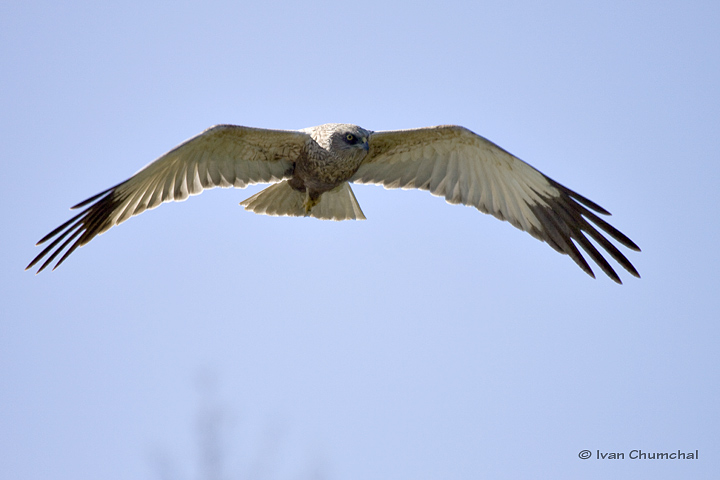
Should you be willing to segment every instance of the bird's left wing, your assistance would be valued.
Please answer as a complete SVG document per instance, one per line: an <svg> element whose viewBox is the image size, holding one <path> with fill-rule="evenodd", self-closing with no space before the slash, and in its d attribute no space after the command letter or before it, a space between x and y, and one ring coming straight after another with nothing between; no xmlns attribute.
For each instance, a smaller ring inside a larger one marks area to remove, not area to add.
<svg viewBox="0 0 720 480"><path fill-rule="evenodd" d="M408 130L375 132L370 135L368 156L352 178L351 182L380 184L388 188L415 188L427 190L453 204L465 204L503 220L547 243L556 250L571 257L585 272L594 277L593 272L572 241L578 243L611 279L621 284L618 275L585 235L586 234L600 245L621 265L633 275L639 277L638 272L627 259L598 229L603 231L622 245L635 250L640 250L631 240L591 211L609 215L607 211L591 201L547 177L534 168L493 143L463 127L455 126L440 126Z"/></svg>
<svg viewBox="0 0 720 480"><path fill-rule="evenodd" d="M54 267L58 266L78 247L86 244L96 236L136 215L170 201L180 201L214 187L233 187L243 188L250 184L275 182L287 177L310 136L305 133L294 131L271 130L230 125L217 125L188 140L146 166L129 179L78 204L73 209L85 207L80 213L41 239L38 245L55 238L25 269L31 268L50 253L37 272L41 271L56 258L61 251L70 246Z"/></svg>

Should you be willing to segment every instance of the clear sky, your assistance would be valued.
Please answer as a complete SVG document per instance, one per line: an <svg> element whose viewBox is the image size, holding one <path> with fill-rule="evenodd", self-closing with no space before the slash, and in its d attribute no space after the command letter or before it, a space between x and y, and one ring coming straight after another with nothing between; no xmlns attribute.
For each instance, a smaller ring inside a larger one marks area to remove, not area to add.
<svg viewBox="0 0 720 480"><path fill-rule="evenodd" d="M28 1L0 4L0 116L2 160L0 286L0 479L57 479L320 479L715 478L720 469L718 405L719 228L720 146L720 3L715 1L289 2ZM624 250L643 276L637 280L619 269L624 285L586 276L571 260L506 223L421 192L358 186L354 189L368 221L343 223L253 215L237 204L260 189L209 191L182 203L164 205L107 232L73 254L60 269L36 276L22 269L39 252L33 243L69 218L72 205L124 179L182 141L219 122L294 130L328 122L349 122L375 131L457 123L481 134L612 212L611 222L641 246L642 254ZM699 452L699 460L631 460L630 452ZM625 453L624 460L598 460L596 451Z"/></svg>

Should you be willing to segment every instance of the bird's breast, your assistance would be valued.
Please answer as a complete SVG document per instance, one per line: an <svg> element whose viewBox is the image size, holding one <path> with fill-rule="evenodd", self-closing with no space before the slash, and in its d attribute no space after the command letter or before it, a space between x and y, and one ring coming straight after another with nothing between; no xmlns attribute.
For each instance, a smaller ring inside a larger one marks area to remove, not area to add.
<svg viewBox="0 0 720 480"><path fill-rule="evenodd" d="M300 180L305 187L316 192L322 192L330 190L350 179L357 170L362 162L362 158L355 158L358 156L341 156L335 155L321 148L320 151L309 152L309 155L302 155L296 162L294 173L294 177Z"/></svg>

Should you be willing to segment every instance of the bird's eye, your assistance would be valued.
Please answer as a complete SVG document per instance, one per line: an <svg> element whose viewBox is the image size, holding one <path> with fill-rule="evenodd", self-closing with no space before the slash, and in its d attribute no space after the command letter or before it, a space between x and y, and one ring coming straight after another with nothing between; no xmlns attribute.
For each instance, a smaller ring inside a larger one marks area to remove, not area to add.
<svg viewBox="0 0 720 480"><path fill-rule="evenodd" d="M355 136L353 134L349 133L345 135L347 136L345 137L348 142L354 142L355 140Z"/></svg>

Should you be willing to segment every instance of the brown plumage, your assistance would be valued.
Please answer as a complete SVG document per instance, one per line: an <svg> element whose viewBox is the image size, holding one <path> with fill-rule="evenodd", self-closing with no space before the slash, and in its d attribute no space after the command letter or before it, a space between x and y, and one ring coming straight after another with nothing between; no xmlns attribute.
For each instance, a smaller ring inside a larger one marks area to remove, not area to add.
<svg viewBox="0 0 720 480"><path fill-rule="evenodd" d="M179 201L213 187L243 187L256 183L273 183L269 187L241 203L246 209L260 214L302 216L336 220L365 218L348 183L375 183L390 188L419 188L445 198L449 203L469 205L503 220L547 243L561 253L569 255L585 272L594 277L592 270L575 245L580 246L612 280L622 283L613 268L588 239L594 240L616 261L634 276L640 276L632 264L602 232L627 248L640 251L630 239L596 215L609 213L593 202L554 181L493 143L462 127L446 126L383 132L372 132L350 124L327 124L298 131L270 130L228 125L216 126L185 142L145 167L129 179L73 207L86 209L41 239L38 244L54 239L26 268L31 268L45 258L37 273L44 269L67 247L54 268L61 264L73 251L107 230L131 217L168 201Z"/></svg>

